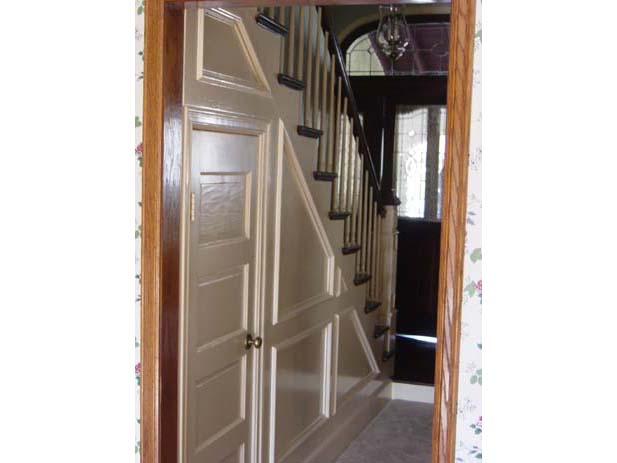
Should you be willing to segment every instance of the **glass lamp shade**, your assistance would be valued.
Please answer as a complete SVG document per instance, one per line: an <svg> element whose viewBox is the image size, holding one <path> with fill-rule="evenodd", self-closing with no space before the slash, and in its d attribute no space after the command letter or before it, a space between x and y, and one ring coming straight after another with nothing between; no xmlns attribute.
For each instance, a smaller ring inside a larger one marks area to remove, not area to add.
<svg viewBox="0 0 617 463"><path fill-rule="evenodd" d="M384 53L394 61L400 58L405 52L409 45L409 30L404 16L401 12L399 7L394 5L379 6L380 15L380 19L376 36L377 42Z"/></svg>

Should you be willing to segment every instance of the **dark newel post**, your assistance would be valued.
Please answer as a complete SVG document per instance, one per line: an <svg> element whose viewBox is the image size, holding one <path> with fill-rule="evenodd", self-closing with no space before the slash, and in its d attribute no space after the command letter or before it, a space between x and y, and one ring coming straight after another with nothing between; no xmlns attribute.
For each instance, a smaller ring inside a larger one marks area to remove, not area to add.
<svg viewBox="0 0 617 463"><path fill-rule="evenodd" d="M383 153L382 201L383 205L398 205L400 202L395 193L394 165L395 159L394 153L395 149L395 129L396 107L394 101L387 97L383 99Z"/></svg>

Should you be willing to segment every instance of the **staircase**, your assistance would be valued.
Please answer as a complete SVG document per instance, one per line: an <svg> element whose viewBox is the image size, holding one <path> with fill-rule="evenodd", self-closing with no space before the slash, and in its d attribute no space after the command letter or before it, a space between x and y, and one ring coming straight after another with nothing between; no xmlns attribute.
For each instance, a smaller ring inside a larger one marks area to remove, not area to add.
<svg viewBox="0 0 617 463"><path fill-rule="evenodd" d="M384 249L382 236L393 231L385 229L386 224L392 225L392 219L386 220L386 209L380 202L382 194L350 82L345 69L341 48L331 28L326 8L311 6L293 6L289 7L259 7L255 19L258 25L283 37L283 46L277 79L279 84L298 92L302 108L296 128L297 135L318 141L313 179L318 182L329 182L331 186L329 220L343 222L343 247L339 250L343 256L355 255L355 272L352 283L356 286L366 286L364 314L378 311L373 332L373 339L383 339L382 361L387 362L393 355L392 303L384 305L384 276L391 278L390 272L384 275Z"/></svg>

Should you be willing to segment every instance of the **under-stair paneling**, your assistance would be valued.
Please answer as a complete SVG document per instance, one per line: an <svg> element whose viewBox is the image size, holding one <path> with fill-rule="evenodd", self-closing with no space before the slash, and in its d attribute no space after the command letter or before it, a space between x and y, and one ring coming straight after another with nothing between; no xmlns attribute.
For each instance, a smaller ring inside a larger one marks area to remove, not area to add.
<svg viewBox="0 0 617 463"><path fill-rule="evenodd" d="M221 86L249 93L256 93L262 95L270 95L270 87L256 54L242 18L228 11L221 9L205 9L203 14L198 16L197 69L197 80L217 86ZM221 43L226 45L224 54L220 53ZM204 33L206 27L209 34ZM216 37L216 40L210 39Z"/></svg>
<svg viewBox="0 0 617 463"><path fill-rule="evenodd" d="M247 120L260 130L243 127L232 136L243 138L247 153L261 153L259 173L245 169L240 172L208 172L200 186L205 198L219 198L220 210L198 209L203 221L199 236L203 246L211 248L212 259L202 262L205 270L197 292L203 300L225 300L224 311L204 304L203 317L194 319L200 336L195 344L218 347L222 340L231 340L243 354L233 363L220 364L215 356L207 356L208 375L201 373L203 397L234 396L246 398L220 408L221 415L203 423L186 422L184 426L197 426L198 441L213 442L220 437L221 445L199 461L253 463L259 455L264 463L318 462L322 455L335 455L385 404L386 399L380 396L390 379L381 374L383 339L374 339L373 331L379 315L364 312L368 285L355 286L357 254L343 255L345 221L330 219L332 182L314 180L320 141L298 135L296 128L304 116L303 92L278 83L285 38L256 24L257 9L186 9L183 101L187 110L216 115L223 125L211 133L208 150L230 135L230 126ZM242 261L219 268L212 264L226 259L215 251L218 245L242 247L249 238L263 241L263 247L255 251L250 269ZM239 421L253 428L255 440L224 441ZM239 340L249 332L264 338L262 348L245 351ZM295 33L296 41L301 36L298 22ZM196 398L181 413L188 413ZM204 407L203 419L209 419Z"/></svg>
<svg viewBox="0 0 617 463"><path fill-rule="evenodd" d="M283 143L280 169L278 194L275 213L279 215L276 233L277 249L279 261L275 270L278 275L278 298L274 306L276 310L273 316L274 323L294 316L304 310L308 310L320 302L334 296L335 275L334 268L334 252L324 228L306 181L299 165L296 154L287 132L283 126Z"/></svg>
<svg viewBox="0 0 617 463"><path fill-rule="evenodd" d="M274 69L278 66L279 57L270 52L281 48L280 37L267 33L255 40L258 27L253 20L246 20L251 16L246 9L233 10L218 8L198 8L185 10L185 41L188 52L184 64L183 104L198 107L214 107L222 111L237 112L248 106L259 105L274 105L272 91L279 86L269 70ZM224 43L224 54L221 47Z"/></svg>
<svg viewBox="0 0 617 463"><path fill-rule="evenodd" d="M270 443L269 462L279 461L286 456L305 440L315 428L325 421L329 414L328 402L330 385L330 365L331 323L311 328L277 345L273 345L271 350L272 362L271 381L275 399L271 404L270 417Z"/></svg>
<svg viewBox="0 0 617 463"><path fill-rule="evenodd" d="M350 307L335 315L335 344L333 376L334 390L332 405L333 411L344 404L350 397L379 373L379 369L363 328L359 321L357 309Z"/></svg>

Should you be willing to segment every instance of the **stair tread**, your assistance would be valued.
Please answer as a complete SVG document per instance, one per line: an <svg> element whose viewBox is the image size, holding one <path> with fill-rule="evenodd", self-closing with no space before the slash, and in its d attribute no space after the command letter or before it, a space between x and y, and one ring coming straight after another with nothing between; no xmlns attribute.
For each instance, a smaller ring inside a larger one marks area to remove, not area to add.
<svg viewBox="0 0 617 463"><path fill-rule="evenodd" d="M293 77L283 73L279 73L277 76L277 79L280 84L292 89L297 90L304 90L306 84L302 81Z"/></svg>
<svg viewBox="0 0 617 463"><path fill-rule="evenodd" d="M389 351L384 351L383 355L382 356L382 361L385 362L386 362L394 355L395 351L393 349Z"/></svg>
<svg viewBox="0 0 617 463"><path fill-rule="evenodd" d="M255 18L257 24L266 29L272 32L283 36L287 36L289 31L288 28L281 24L277 21L263 13L258 13Z"/></svg>
<svg viewBox="0 0 617 463"><path fill-rule="evenodd" d="M303 136L316 139L321 137L324 134L321 130L302 125L298 125L297 129L297 133L302 136Z"/></svg>
<svg viewBox="0 0 617 463"><path fill-rule="evenodd" d="M334 181L337 177L337 173L335 172L319 171L314 171L313 174L315 180L324 181Z"/></svg>
<svg viewBox="0 0 617 463"><path fill-rule="evenodd" d="M390 327L385 325L376 325L374 329L374 333L373 336L376 340L377 339L384 335L384 334L390 330Z"/></svg>
<svg viewBox="0 0 617 463"><path fill-rule="evenodd" d="M367 313L367 314L376 310L381 306L381 302L377 301L367 300L366 302L365 309L365 313Z"/></svg>
<svg viewBox="0 0 617 463"><path fill-rule="evenodd" d="M342 249L342 253L345 255L353 254L358 252L358 251L362 249L362 246L359 244L347 244L349 245L345 245Z"/></svg>
<svg viewBox="0 0 617 463"><path fill-rule="evenodd" d="M358 286L363 284L371 280L371 275L367 273L357 273L354 277L354 285Z"/></svg>
<svg viewBox="0 0 617 463"><path fill-rule="evenodd" d="M343 220L350 216L351 214L350 212L342 211L331 211L327 214L331 220Z"/></svg>

